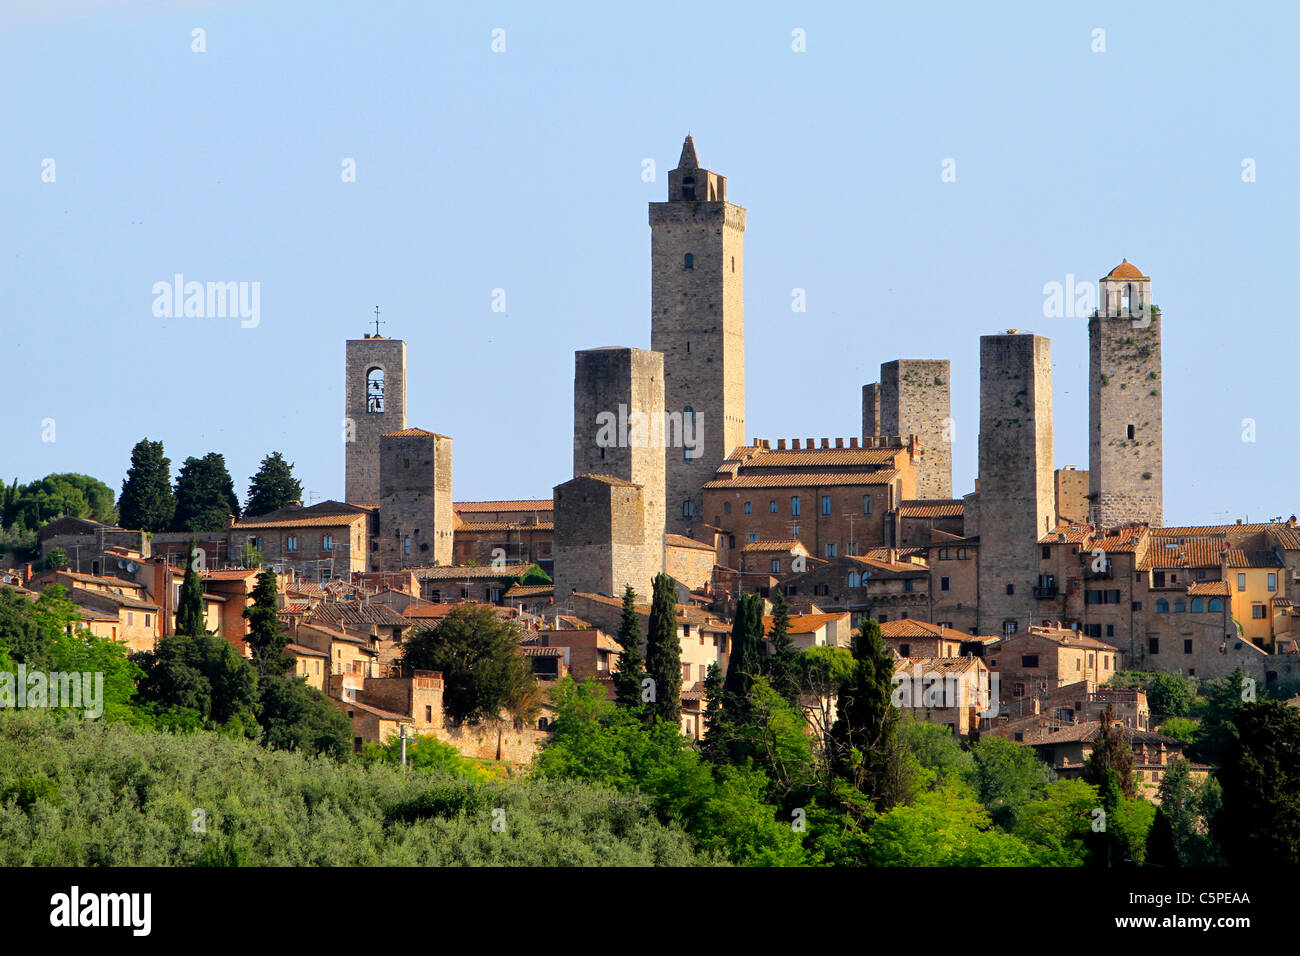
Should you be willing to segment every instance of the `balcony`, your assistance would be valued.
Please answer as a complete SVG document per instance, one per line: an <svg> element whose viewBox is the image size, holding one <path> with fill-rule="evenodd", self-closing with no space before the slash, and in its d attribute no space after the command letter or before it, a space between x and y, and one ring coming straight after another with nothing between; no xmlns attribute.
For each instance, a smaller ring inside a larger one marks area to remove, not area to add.
<svg viewBox="0 0 1300 956"><path fill-rule="evenodd" d="M1037 586L1034 589L1034 597L1038 599L1047 599L1056 598L1059 594L1059 589L1056 584Z"/></svg>

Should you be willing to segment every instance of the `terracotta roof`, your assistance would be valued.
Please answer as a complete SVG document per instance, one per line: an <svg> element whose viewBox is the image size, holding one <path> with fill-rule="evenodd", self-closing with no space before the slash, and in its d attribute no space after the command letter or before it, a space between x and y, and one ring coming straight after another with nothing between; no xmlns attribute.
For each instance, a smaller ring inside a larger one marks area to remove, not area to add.
<svg viewBox="0 0 1300 956"><path fill-rule="evenodd" d="M1078 742L1093 743L1101 736L1101 721L1091 720L1071 725L1047 736L1025 741L1032 746L1047 746L1063 743ZM1152 731L1136 730L1124 726L1122 730L1127 741L1147 744L1164 744L1181 750L1187 745L1184 741Z"/></svg>
<svg viewBox="0 0 1300 956"><path fill-rule="evenodd" d="M1138 570L1193 568L1221 568L1226 541L1223 537L1194 538L1179 543L1162 540L1153 536L1153 540L1138 566Z"/></svg>
<svg viewBox="0 0 1300 956"><path fill-rule="evenodd" d="M110 622L115 623L119 620L118 615L82 605L78 605L76 609L79 617L82 621L87 622L95 621L100 622Z"/></svg>
<svg viewBox="0 0 1300 956"><path fill-rule="evenodd" d="M321 651L302 645L295 643L290 643L285 646L285 650L292 655L296 657L319 657L329 659L329 653Z"/></svg>
<svg viewBox="0 0 1300 956"><path fill-rule="evenodd" d="M381 433L381 438L437 437L442 438L447 438L448 436L418 428L406 428L385 433Z"/></svg>
<svg viewBox="0 0 1300 956"><path fill-rule="evenodd" d="M325 603L316 605L312 610L308 623L341 624L345 627L367 628L371 625L410 627L411 620L384 604L350 602L348 603Z"/></svg>
<svg viewBox="0 0 1300 956"><path fill-rule="evenodd" d="M911 670L919 666L922 672L946 671L952 673L961 673L972 670L977 670L982 666L986 666L981 658L972 656L939 658L929 657L901 657L896 660L894 674Z"/></svg>
<svg viewBox="0 0 1300 956"><path fill-rule="evenodd" d="M704 484L703 488L804 488L830 486L875 486L890 484L899 473L894 469L883 469L872 472L800 472L772 475L742 475L726 478L716 478Z"/></svg>
<svg viewBox="0 0 1300 956"><path fill-rule="evenodd" d="M218 581L235 580L242 580L258 575L261 569L228 569L224 570L213 570L203 572L201 576L206 580Z"/></svg>
<svg viewBox="0 0 1300 956"><path fill-rule="evenodd" d="M788 633L792 635L813 633L825 626L831 621L842 620L849 617L849 612L839 612L837 613L824 613L791 615ZM774 623L774 616L768 614L762 618L763 629L765 636L769 633Z"/></svg>
<svg viewBox="0 0 1300 956"><path fill-rule="evenodd" d="M241 519L234 524L233 530L272 528L321 527L346 527L358 519L366 516L368 512L360 510L352 514L343 514L339 513L291 518L276 518L262 517L251 519Z"/></svg>
<svg viewBox="0 0 1300 956"><path fill-rule="evenodd" d="M1283 523L1274 523L1269 526L1269 533L1275 537L1278 545L1285 550L1300 550L1300 529Z"/></svg>
<svg viewBox="0 0 1300 956"><path fill-rule="evenodd" d="M554 506L553 499L522 499L518 500L470 501L453 503L453 511L467 513L484 512L525 511L552 511Z"/></svg>
<svg viewBox="0 0 1300 956"><path fill-rule="evenodd" d="M929 638L933 637L959 641L973 641L985 643L999 639L992 636L977 636L951 628L945 628L935 624L911 619L880 622L879 626L882 636L888 639L913 638Z"/></svg>
<svg viewBox="0 0 1300 956"><path fill-rule="evenodd" d="M575 476L574 480L585 479L599 482L613 486L620 487L632 487L637 485L634 483L614 476L601 474L589 474Z"/></svg>
<svg viewBox="0 0 1300 956"><path fill-rule="evenodd" d="M665 546L689 548L713 552L716 549L711 545L679 534L667 533L665 536Z"/></svg>
<svg viewBox="0 0 1300 956"><path fill-rule="evenodd" d="M1278 527L1278 523L1235 524L1207 526L1169 526L1151 529L1151 534L1155 537L1171 537L1180 538L1249 535Z"/></svg>
<svg viewBox="0 0 1300 956"><path fill-rule="evenodd" d="M562 658L564 655L564 648L560 646L553 646L524 645L520 647L520 651L524 657Z"/></svg>
<svg viewBox="0 0 1300 956"><path fill-rule="evenodd" d="M741 549L741 553L790 553L796 548L806 550L799 539L786 539L784 540L762 540L745 544Z"/></svg>
<svg viewBox="0 0 1300 956"><path fill-rule="evenodd" d="M531 568L536 567L535 563L518 563L495 567L491 565L473 565L459 566L455 565L414 568L409 569L421 581L452 581L482 579L497 579L522 576Z"/></svg>
<svg viewBox="0 0 1300 956"><path fill-rule="evenodd" d="M1103 278L1110 279L1143 279L1148 277L1143 275L1137 267L1133 265L1125 258L1122 262L1113 269Z"/></svg>
<svg viewBox="0 0 1300 956"><path fill-rule="evenodd" d="M144 589L142 585L133 580L92 575L69 571L58 571L58 575L70 578L76 581L111 587L125 587L139 592Z"/></svg>
<svg viewBox="0 0 1300 956"><path fill-rule="evenodd" d="M155 612L159 610L158 606L152 602L110 591L92 590L75 586L69 589L69 596L78 603L95 598L130 609L136 609Z"/></svg>
<svg viewBox="0 0 1300 956"><path fill-rule="evenodd" d="M511 598L549 595L554 593L554 585L544 585L522 586L517 584L511 586L505 593L505 598Z"/></svg>
<svg viewBox="0 0 1300 956"><path fill-rule="evenodd" d="M1003 646L1033 636L1047 639L1064 646L1078 646L1109 651L1119 651L1118 647L1071 629L1050 627L1031 626L1028 630L1019 632L1001 639L998 643Z"/></svg>
<svg viewBox="0 0 1300 956"><path fill-rule="evenodd" d="M1228 581L1205 581L1192 583L1188 588L1187 593L1191 596L1229 596L1230 592Z"/></svg>
<svg viewBox="0 0 1300 956"><path fill-rule="evenodd" d="M1229 568L1279 568L1284 566L1284 562L1273 552L1269 550L1245 550L1230 548L1225 553L1226 563Z"/></svg>
<svg viewBox="0 0 1300 956"><path fill-rule="evenodd" d="M859 565L864 565L872 577L888 577L892 576L911 577L923 577L928 576L930 569L925 565L919 565L908 562L892 562L864 556L846 556L844 560Z"/></svg>
<svg viewBox="0 0 1300 956"><path fill-rule="evenodd" d="M899 516L919 518L932 517L962 517L964 513L964 502L959 499L948 500L944 499L918 499L902 501L898 509Z"/></svg>
<svg viewBox="0 0 1300 956"><path fill-rule="evenodd" d="M462 521L455 529L456 535L462 535L470 533L494 533L518 531L543 531L554 532L554 521L539 521L531 524L514 522L490 522Z"/></svg>
<svg viewBox="0 0 1300 956"><path fill-rule="evenodd" d="M334 703L342 709L356 709L387 720L409 722L412 717L382 709L359 701L343 701L335 699Z"/></svg>

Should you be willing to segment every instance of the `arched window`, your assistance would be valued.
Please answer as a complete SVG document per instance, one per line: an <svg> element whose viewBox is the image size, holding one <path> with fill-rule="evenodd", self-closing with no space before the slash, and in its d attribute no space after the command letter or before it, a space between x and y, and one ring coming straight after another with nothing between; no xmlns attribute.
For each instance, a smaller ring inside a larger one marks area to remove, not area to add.
<svg viewBox="0 0 1300 956"><path fill-rule="evenodd" d="M1222 599L1216 597L1210 599L1208 605L1208 612L1222 612L1224 608Z"/></svg>
<svg viewBox="0 0 1300 956"><path fill-rule="evenodd" d="M1192 613L1202 613L1204 610L1204 599L1199 597L1193 597L1190 603L1190 609Z"/></svg>
<svg viewBox="0 0 1300 956"><path fill-rule="evenodd" d="M848 578L848 587L855 588L860 586L861 577L859 573L855 571L849 573Z"/></svg>
<svg viewBox="0 0 1300 956"><path fill-rule="evenodd" d="M686 253L685 258L684 267L687 269L694 269L694 257L692 253Z"/></svg>
<svg viewBox="0 0 1300 956"><path fill-rule="evenodd" d="M1175 613L1185 613L1187 609L1186 602L1183 598L1175 598L1173 609Z"/></svg>
<svg viewBox="0 0 1300 956"><path fill-rule="evenodd" d="M1159 614L1162 613L1169 613L1169 604L1167 600L1162 597L1155 602L1155 613Z"/></svg>
<svg viewBox="0 0 1300 956"><path fill-rule="evenodd" d="M384 401L385 381L385 374L383 368L373 367L368 370L366 380L367 412L383 413L385 409Z"/></svg>

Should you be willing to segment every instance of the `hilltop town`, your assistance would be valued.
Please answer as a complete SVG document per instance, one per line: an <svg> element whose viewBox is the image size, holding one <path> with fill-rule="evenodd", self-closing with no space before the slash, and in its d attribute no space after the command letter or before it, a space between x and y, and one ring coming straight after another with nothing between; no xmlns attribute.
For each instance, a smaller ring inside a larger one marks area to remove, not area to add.
<svg viewBox="0 0 1300 956"><path fill-rule="evenodd" d="M726 177L703 167L688 135L663 202L651 202L651 349L605 345L574 352L573 474L548 478L519 469L519 500L484 501L453 481L453 441L488 441L485 435L449 436L407 417L408 356L405 341L369 332L344 344L345 488L341 499L235 516L210 530L132 528L69 514L41 525L31 559L7 561L4 585L32 599L56 585L74 602L82 629L143 653L176 633L182 584L197 555L205 627L245 656L259 573L272 568L293 671L347 717L355 750L412 735L437 737L472 758L525 764L547 745L555 724L549 692L567 677L594 681L614 701L627 606L649 634L656 581L671 582L681 666L680 730L698 742L709 733L711 673L729 673L738 609L756 594L768 634L780 609L796 648L851 648L858 629L873 620L894 662L897 687L917 686L900 705L964 742L999 735L1029 748L1061 777L1079 777L1094 746L1118 727L1132 749L1142 794L1151 798L1188 741L1161 732L1141 680L1115 680L1134 672L1285 688L1300 678L1300 529L1295 521L1164 526L1162 315L1153 298L1152 279L1125 259L1100 277L1097 310L1089 319L1088 468L1055 464L1050 340L1013 329L980 337L978 479L972 489L954 489L950 361L937 357L889 359L862 389L861 434L829 437L812 421L802 437L764 438L746 418L744 314L744 208L729 201ZM540 711L527 721L503 713L473 724L445 716L443 674L402 667L404 644L466 605L485 607L516 630L518 650L542 689ZM1194 780L1212 767L1192 761Z"/></svg>

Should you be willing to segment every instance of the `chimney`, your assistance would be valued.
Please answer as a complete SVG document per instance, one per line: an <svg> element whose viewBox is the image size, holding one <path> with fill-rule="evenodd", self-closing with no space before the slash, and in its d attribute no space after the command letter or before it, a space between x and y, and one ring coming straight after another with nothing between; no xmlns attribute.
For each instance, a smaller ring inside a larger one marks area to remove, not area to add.
<svg viewBox="0 0 1300 956"><path fill-rule="evenodd" d="M1237 527L1242 525L1242 519L1238 519L1237 518L1236 523Z"/></svg>
<svg viewBox="0 0 1300 956"><path fill-rule="evenodd" d="M228 514L226 517L225 527L228 529L233 528L236 522L236 517L232 514Z"/></svg>
<svg viewBox="0 0 1300 956"><path fill-rule="evenodd" d="M302 506L300 499L291 499L286 506L289 508L301 508Z"/></svg>
<svg viewBox="0 0 1300 956"><path fill-rule="evenodd" d="M777 444L777 450L786 450L786 439L778 439Z"/></svg>
<svg viewBox="0 0 1300 956"><path fill-rule="evenodd" d="M821 442L821 448L826 449L830 448L829 438L822 437Z"/></svg>
<svg viewBox="0 0 1300 956"><path fill-rule="evenodd" d="M887 555L889 563L896 563L898 558L898 553L896 548L888 548Z"/></svg>
<svg viewBox="0 0 1300 956"><path fill-rule="evenodd" d="M844 438L836 438L835 443L836 441L835 447L843 449L844 445Z"/></svg>
<svg viewBox="0 0 1300 956"><path fill-rule="evenodd" d="M29 562L24 565L22 576L22 582L24 586L29 583L33 575L32 568L32 564Z"/></svg>
<svg viewBox="0 0 1300 956"><path fill-rule="evenodd" d="M801 440L797 438L793 438L791 441L791 450L801 450Z"/></svg>
<svg viewBox="0 0 1300 956"><path fill-rule="evenodd" d="M859 445L859 440L855 437L851 437L849 440L849 447L852 449L856 449Z"/></svg>
<svg viewBox="0 0 1300 956"><path fill-rule="evenodd" d="M806 448L810 450L815 448L815 439L809 437L806 442Z"/></svg>

